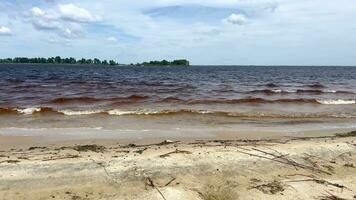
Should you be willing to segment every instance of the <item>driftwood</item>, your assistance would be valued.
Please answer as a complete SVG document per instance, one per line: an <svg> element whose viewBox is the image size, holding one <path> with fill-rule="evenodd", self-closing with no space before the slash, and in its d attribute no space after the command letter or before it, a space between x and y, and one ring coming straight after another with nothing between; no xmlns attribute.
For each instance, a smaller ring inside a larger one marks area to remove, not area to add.
<svg viewBox="0 0 356 200"><path fill-rule="evenodd" d="M346 199L339 197L327 191L325 191L329 194L327 195L325 195L318 198L321 200L346 200Z"/></svg>
<svg viewBox="0 0 356 200"><path fill-rule="evenodd" d="M181 150L175 149L177 150L164 154L160 155L161 158L167 157L171 155L172 154L180 154L178 153L185 154L192 154L192 152L188 151Z"/></svg>
<svg viewBox="0 0 356 200"><path fill-rule="evenodd" d="M173 141L169 140L165 140L159 143L149 144L145 144L139 145L131 143L120 147L124 148L127 148L142 147L160 146L168 145L173 144L179 143L181 141Z"/></svg>
<svg viewBox="0 0 356 200"><path fill-rule="evenodd" d="M169 185L174 181L177 179L175 177L173 178L168 182L163 186L165 187Z"/></svg>
<svg viewBox="0 0 356 200"><path fill-rule="evenodd" d="M276 155L276 153L272 153L262 150L256 148L252 148L252 150L262 153L262 155L251 153L250 154L251 149L247 149L242 147L237 147L243 150L236 150L239 152L247 155L256 157L273 161L288 165L290 165L296 168L299 168L314 171L321 173L328 174L326 175L331 175L331 173L327 171L318 168L318 167L306 165L304 164L298 163L295 161L291 159L286 157L287 156L279 153L279 155Z"/></svg>
<svg viewBox="0 0 356 200"><path fill-rule="evenodd" d="M58 160L67 159L74 158L78 158L81 156L77 155L68 155L64 156L58 157L53 157L42 159L42 161L49 161Z"/></svg>
<svg viewBox="0 0 356 200"><path fill-rule="evenodd" d="M1 161L0 164L3 163L15 164L21 161L17 160L4 160L6 161Z"/></svg>
<svg viewBox="0 0 356 200"><path fill-rule="evenodd" d="M166 200L166 199L163 194L155 184L151 178L150 177L146 177L145 187L146 185L147 187L147 185L156 189L163 199Z"/></svg>
<svg viewBox="0 0 356 200"><path fill-rule="evenodd" d="M140 149L133 152L136 153L141 154L149 148L145 147L144 149Z"/></svg>
<svg viewBox="0 0 356 200"><path fill-rule="evenodd" d="M333 186L339 188L343 190L343 189L347 189L350 190L350 189L343 185L342 185L335 183L330 182L325 180L315 178L311 178L309 179L293 180L287 182L307 182L309 181L329 186Z"/></svg>

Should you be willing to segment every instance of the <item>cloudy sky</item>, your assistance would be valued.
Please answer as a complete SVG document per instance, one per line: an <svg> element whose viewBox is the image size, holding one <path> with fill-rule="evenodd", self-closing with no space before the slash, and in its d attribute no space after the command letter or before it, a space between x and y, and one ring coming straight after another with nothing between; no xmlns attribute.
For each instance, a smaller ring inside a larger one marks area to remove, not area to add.
<svg viewBox="0 0 356 200"><path fill-rule="evenodd" d="M194 64L210 64L305 65L356 65L356 0L350 0L0 0L0 57L14 57L18 56L39 57L46 57L59 55L63 57L89 58L114 59L122 63L140 62L150 60L187 58Z"/></svg>

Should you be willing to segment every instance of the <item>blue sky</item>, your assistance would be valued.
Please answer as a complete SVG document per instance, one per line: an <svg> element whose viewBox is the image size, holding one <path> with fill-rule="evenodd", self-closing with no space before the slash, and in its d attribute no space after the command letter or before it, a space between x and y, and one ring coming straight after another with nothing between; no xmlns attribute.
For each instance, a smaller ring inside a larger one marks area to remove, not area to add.
<svg viewBox="0 0 356 200"><path fill-rule="evenodd" d="M10 57L23 56L34 57L41 56L46 57L59 55L63 57L73 56L77 58L85 57L89 58L114 59L122 63L140 62L150 60L187 58L192 64L261 65L356 65L356 0L350 0L183 0L67 0L0 0L0 57Z"/></svg>

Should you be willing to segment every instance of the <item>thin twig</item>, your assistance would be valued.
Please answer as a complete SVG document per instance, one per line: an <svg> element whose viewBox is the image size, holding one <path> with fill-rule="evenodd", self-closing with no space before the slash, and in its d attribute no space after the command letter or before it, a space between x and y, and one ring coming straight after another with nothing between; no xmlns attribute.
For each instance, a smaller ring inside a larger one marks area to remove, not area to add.
<svg viewBox="0 0 356 200"><path fill-rule="evenodd" d="M158 187L157 188L153 181L150 177L146 177L146 180L150 183L148 185L156 189L161 196L164 200L167 200L164 196L162 192L160 191ZM146 183L147 185L147 182Z"/></svg>
<svg viewBox="0 0 356 200"><path fill-rule="evenodd" d="M93 159L90 159L94 162L93 163L103 168L105 173L106 173L107 177L116 184L119 185L121 184L113 178L109 173L106 168L106 167L103 163L97 162Z"/></svg>

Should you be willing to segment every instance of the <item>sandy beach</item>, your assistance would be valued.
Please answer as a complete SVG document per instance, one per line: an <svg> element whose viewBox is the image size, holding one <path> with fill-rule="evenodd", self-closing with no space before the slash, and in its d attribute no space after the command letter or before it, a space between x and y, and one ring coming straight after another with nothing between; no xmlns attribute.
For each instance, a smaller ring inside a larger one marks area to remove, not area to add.
<svg viewBox="0 0 356 200"><path fill-rule="evenodd" d="M285 137L274 139L196 140L175 141L162 139L139 141L109 140L75 141L38 144L36 140L24 137L0 137L2 143L13 144L8 146L1 145L0 156L0 199L125 199L165 199L169 200L178 199L214 200L245 199L356 199L356 140L355 131L347 134L332 136L304 137L297 138Z"/></svg>

